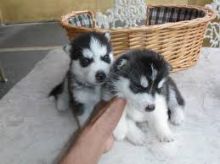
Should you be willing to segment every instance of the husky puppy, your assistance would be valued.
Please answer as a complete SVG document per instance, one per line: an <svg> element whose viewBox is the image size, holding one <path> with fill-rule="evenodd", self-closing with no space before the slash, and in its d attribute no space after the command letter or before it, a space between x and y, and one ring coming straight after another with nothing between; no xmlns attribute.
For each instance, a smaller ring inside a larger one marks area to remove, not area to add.
<svg viewBox="0 0 220 164"><path fill-rule="evenodd" d="M95 105L100 101L101 97L101 86L105 81L109 73L110 67L113 61L113 57L112 50L110 42L110 37L109 33L105 33L89 32L91 33L86 33L79 36L71 42L69 50L71 61L68 73L66 75L63 81L58 85L51 91L50 96L54 96L56 99L56 106L58 111L64 111L72 107L74 114L82 115L80 119L80 125L84 124L86 120L92 111ZM85 113L82 111L86 110Z"/></svg>
<svg viewBox="0 0 220 164"><path fill-rule="evenodd" d="M137 125L137 123L146 122L155 132L160 141L170 142L174 139L168 124L169 119L173 124L178 125L183 121L184 117L183 109L184 107L184 101L176 85L169 75L170 66L161 55L151 50L144 49L142 50L132 50L118 58L113 65L110 71L109 79L105 87L106 93L103 99L107 100L113 96L121 97L127 100L127 103L123 114L114 132L114 137L118 140L122 140L126 138L131 142L137 145L144 144L146 138L143 132Z"/></svg>

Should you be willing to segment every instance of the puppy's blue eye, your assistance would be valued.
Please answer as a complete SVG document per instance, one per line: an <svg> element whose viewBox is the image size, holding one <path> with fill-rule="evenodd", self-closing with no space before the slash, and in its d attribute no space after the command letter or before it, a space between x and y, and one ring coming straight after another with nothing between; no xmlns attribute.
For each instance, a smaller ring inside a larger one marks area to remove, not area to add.
<svg viewBox="0 0 220 164"><path fill-rule="evenodd" d="M109 55L107 53L106 55L101 57L101 61L102 60L107 63L110 63L111 62L110 59Z"/></svg>
<svg viewBox="0 0 220 164"><path fill-rule="evenodd" d="M132 84L134 85L130 85L131 90L135 93L141 93L146 92L146 88L142 87L143 86L136 84Z"/></svg>
<svg viewBox="0 0 220 164"><path fill-rule="evenodd" d="M89 65L92 61L93 60L88 58L84 58L80 60L80 63L82 67L85 67Z"/></svg>

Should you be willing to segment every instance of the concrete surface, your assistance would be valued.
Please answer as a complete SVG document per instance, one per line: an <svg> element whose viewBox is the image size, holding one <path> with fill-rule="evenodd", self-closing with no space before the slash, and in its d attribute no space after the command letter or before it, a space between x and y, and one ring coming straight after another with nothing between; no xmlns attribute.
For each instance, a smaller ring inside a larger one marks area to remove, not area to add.
<svg viewBox="0 0 220 164"><path fill-rule="evenodd" d="M198 65L188 70L176 73L172 75L176 81L186 100L186 121L181 127L171 127L175 137L175 141L171 143L161 143L153 136L148 132L146 133L147 143L145 146L134 146L126 142L116 142L112 150L104 155L100 160L100 164L111 164L115 163L126 164L144 164L148 163L155 164L196 164L200 163L219 164L220 158L220 109L220 76L219 71L220 55L220 49L203 49ZM0 102L0 155L1 163L8 164L46 164L53 163L54 159L61 150L68 138L75 129L75 123L70 113L58 113L55 108L54 102L48 100L47 94L62 78L69 62L67 56L59 49L51 52L40 62L34 68L26 77L19 82L4 96Z"/></svg>

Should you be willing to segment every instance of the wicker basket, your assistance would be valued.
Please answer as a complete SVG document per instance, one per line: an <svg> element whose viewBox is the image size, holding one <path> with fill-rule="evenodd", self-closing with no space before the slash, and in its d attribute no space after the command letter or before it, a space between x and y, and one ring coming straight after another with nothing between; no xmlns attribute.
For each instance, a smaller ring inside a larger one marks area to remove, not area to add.
<svg viewBox="0 0 220 164"><path fill-rule="evenodd" d="M207 27L208 23L216 17L216 14L211 10L206 8L200 7L190 6L158 5L153 6L147 6L147 15L148 15L145 26L136 27L132 28L128 28L112 29L107 32L111 32L111 40L114 53L115 56L120 55L124 51L135 48L146 48L154 50L161 53L170 62L173 67L173 71L183 70L191 66L195 65L198 59L203 40L204 33ZM106 32L106 30L102 29L96 27L95 19L92 12L88 11L80 11L78 12L73 12L62 17L61 22L62 26L66 29L69 38L72 39L79 34L91 31ZM71 21L76 22L71 24Z"/></svg>

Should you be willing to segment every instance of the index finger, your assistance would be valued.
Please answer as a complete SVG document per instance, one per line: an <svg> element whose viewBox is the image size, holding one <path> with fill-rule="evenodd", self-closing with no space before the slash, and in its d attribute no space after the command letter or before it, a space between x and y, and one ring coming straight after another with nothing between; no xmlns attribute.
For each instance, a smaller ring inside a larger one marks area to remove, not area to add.
<svg viewBox="0 0 220 164"><path fill-rule="evenodd" d="M113 130L114 130L118 123L124 110L124 109L126 102L124 99L120 98L113 98L102 110L101 114L100 114L92 120L91 125L92 126L94 126L98 131L99 129L101 134L108 136L111 135Z"/></svg>

